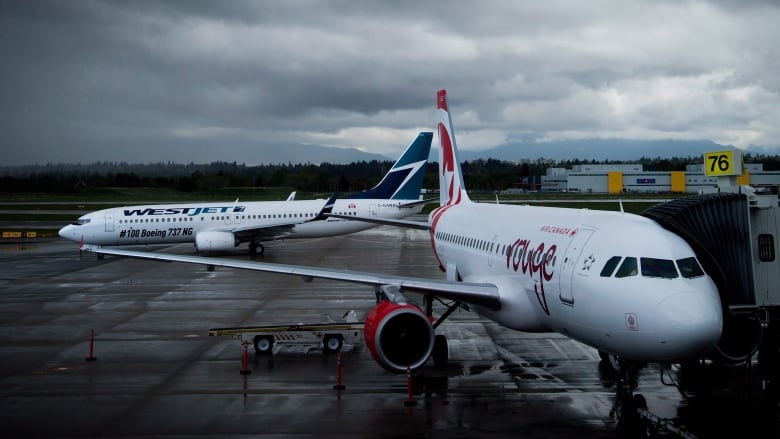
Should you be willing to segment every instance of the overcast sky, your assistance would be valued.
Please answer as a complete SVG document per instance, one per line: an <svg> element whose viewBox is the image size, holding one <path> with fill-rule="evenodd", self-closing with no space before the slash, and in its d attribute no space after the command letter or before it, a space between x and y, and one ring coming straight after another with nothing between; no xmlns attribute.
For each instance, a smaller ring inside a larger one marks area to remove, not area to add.
<svg viewBox="0 0 780 439"><path fill-rule="evenodd" d="M296 143L358 148L395 158L419 131L435 131L435 90L446 87L460 149L485 149L521 139L538 141L589 138L662 139L705 139L738 147L761 146L776 154L780 143L780 8L775 1L435 1L70 1L0 0L0 158L5 165L44 163L88 163L100 160L140 163L168 161L201 163L220 160L251 164L263 163L258 147Z"/></svg>

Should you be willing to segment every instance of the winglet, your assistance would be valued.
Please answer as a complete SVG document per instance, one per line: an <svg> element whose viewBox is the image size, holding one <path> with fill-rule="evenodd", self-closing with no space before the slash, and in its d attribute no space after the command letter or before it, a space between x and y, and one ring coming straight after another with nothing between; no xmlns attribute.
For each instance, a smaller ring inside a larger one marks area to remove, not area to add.
<svg viewBox="0 0 780 439"><path fill-rule="evenodd" d="M334 192L328 200L323 206L321 210L318 215L307 222L314 221L319 221L327 219L327 215L331 213L335 204L335 200L337 199L338 192Z"/></svg>
<svg viewBox="0 0 780 439"><path fill-rule="evenodd" d="M458 204L462 201L469 201L463 180L463 176L458 157L455 137L451 117L446 99L446 90L442 89L437 92L437 111L440 117L438 128L439 139L441 148L440 153L440 206Z"/></svg>
<svg viewBox="0 0 780 439"><path fill-rule="evenodd" d="M292 201L294 200L296 195L296 191L292 191L294 192L291 192L286 200L287 201Z"/></svg>

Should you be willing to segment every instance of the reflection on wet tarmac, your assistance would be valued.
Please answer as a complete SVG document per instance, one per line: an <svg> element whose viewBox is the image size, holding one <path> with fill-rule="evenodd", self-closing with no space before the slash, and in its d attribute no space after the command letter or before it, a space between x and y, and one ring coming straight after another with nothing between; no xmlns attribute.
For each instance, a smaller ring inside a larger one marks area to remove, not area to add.
<svg viewBox="0 0 780 439"><path fill-rule="evenodd" d="M207 336L208 328L256 324L324 321L324 315L340 316L350 308L362 313L374 304L373 292L357 286L321 281L307 283L295 278L221 269L209 272L201 267L136 260L80 258L71 244L54 241L29 251L0 252L3 271L0 317L0 406L0 430L7 436L44 437L70 436L135 437L190 436L232 437L249 436L361 438L432 437L614 438L618 432L635 433L608 416L615 400L616 374L595 350L557 334L524 334L500 327L469 312L456 312L438 329L449 337L450 365L440 369L430 364L412 375L412 396L419 404L407 408L407 377L385 372L364 348L343 350L344 391L335 390L337 358L318 349L279 348L273 356L248 356L249 374L241 374L243 347L237 339ZM657 365L644 366L632 380L652 413L699 438L726 437L777 438L780 421L776 394L763 390L765 371L756 364L751 368L713 366L663 369ZM262 260L324 266L332 265L394 273L401 267L417 276L441 276L424 234L395 234L388 228L376 233L279 245ZM95 347L99 361L86 364L89 328L96 328ZM676 437L668 431L658 431L654 437Z"/></svg>

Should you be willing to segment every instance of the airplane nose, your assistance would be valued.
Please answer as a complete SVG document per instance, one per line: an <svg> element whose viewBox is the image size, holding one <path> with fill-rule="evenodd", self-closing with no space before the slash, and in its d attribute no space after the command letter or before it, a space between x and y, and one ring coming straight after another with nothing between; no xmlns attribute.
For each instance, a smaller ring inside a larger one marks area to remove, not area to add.
<svg viewBox="0 0 780 439"><path fill-rule="evenodd" d="M671 296L659 303L657 307L657 315L661 324L670 329L670 333L675 335L665 342L675 347L674 351L679 351L679 355L686 356L703 355L711 352L720 340L723 323L723 316L720 301L717 292L706 289L681 292Z"/></svg>
<svg viewBox="0 0 780 439"><path fill-rule="evenodd" d="M72 240L73 236L72 227L71 225L66 225L59 230L58 233L59 236L66 239Z"/></svg>

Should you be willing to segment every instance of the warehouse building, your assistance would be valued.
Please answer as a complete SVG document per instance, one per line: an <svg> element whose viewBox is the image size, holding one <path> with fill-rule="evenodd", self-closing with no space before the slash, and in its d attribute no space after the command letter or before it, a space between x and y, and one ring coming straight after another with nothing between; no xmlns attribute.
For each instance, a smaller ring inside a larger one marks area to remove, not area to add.
<svg viewBox="0 0 780 439"><path fill-rule="evenodd" d="M596 193L661 193L665 192L696 193L709 190L718 186L718 178L705 175L704 164L688 165L685 171L657 172L644 171L642 164L583 164L573 166L571 170L560 168L548 168L545 175L541 177L541 192L573 192ZM780 171L765 171L760 163L744 164L744 174L736 179L738 185L749 185L765 191L777 192L780 187Z"/></svg>

